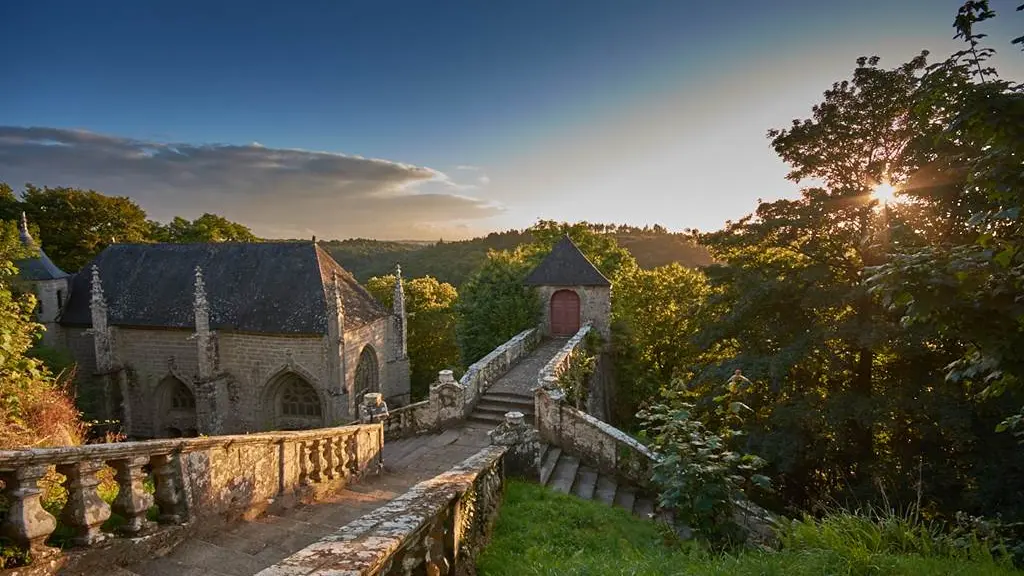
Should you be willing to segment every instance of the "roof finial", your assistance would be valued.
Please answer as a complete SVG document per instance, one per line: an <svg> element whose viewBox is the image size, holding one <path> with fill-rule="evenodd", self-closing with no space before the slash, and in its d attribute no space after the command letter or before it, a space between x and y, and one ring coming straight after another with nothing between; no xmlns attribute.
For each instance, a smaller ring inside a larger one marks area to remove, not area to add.
<svg viewBox="0 0 1024 576"><path fill-rule="evenodd" d="M20 238L25 245L32 244L33 240L29 232L26 212L22 211L21 218L19 226L19 232Z"/></svg>

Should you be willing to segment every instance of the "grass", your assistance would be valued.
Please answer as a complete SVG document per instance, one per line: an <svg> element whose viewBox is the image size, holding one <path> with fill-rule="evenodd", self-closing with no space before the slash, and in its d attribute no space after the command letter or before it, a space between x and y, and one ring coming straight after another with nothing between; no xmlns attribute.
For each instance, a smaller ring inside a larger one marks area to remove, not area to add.
<svg viewBox="0 0 1024 576"><path fill-rule="evenodd" d="M1006 561L992 559L979 545L966 552L933 544L925 528L901 531L898 526L880 524L873 518L843 514L823 521L796 521L784 531L782 551L745 551L734 554L712 554L696 544L673 542L665 537L666 529L617 509L557 493L533 484L510 481L490 545L482 554L476 566L482 576L599 575L695 575L778 576L945 575L972 576L1017 574Z"/></svg>

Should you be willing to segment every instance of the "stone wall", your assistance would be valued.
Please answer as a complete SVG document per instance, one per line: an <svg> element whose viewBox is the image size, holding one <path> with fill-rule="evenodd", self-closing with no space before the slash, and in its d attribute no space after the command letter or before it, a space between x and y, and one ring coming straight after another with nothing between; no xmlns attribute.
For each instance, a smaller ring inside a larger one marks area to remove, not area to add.
<svg viewBox="0 0 1024 576"><path fill-rule="evenodd" d="M535 399L536 423L542 439L547 443L558 446L597 465L602 471L630 481L643 488L649 488L655 454L637 440L613 426L575 408L565 401L565 395L558 385L558 375L568 366L573 351L584 346L587 333L593 328L585 324L566 344L539 373Z"/></svg>
<svg viewBox="0 0 1024 576"><path fill-rule="evenodd" d="M387 333L391 318L383 318L345 334L346 373L345 386L331 381L330 344L326 337L314 335L285 335L221 332L215 333L217 391L227 409L217 411L217 429L204 429L202 414L202 396L196 388L199 381L199 351L191 330L115 327L111 329L115 364L125 368L128 414L125 431L131 437L164 437L170 427L183 431L188 424L178 417L170 417L161 385L169 375L182 382L197 400L197 421L192 427L203 433L238 433L281 428L283 423L276 421L273 384L277 376L287 373L297 374L316 390L322 407L322 418L313 424L317 427L335 425L356 419L355 402L351 393L360 353L369 345L377 356L378 382L389 403L394 406L405 405L409 398L408 360L388 359ZM96 363L92 335L82 328L64 328L62 341L78 363L76 386L88 416L97 419L119 417L104 405L105 395L110 395L101 378L96 377Z"/></svg>
<svg viewBox="0 0 1024 576"><path fill-rule="evenodd" d="M501 502L504 482L503 458L508 448L504 446L489 446L445 473L420 483L387 504L352 522L330 536L300 551L279 563L260 572L256 576L352 575L475 574L475 559L487 542Z"/></svg>
<svg viewBox="0 0 1024 576"><path fill-rule="evenodd" d="M611 287L605 286L540 286L537 291L543 304L542 309L542 332L546 335L551 335L550 315L551 307L550 303L553 293L562 290L572 290L580 297L580 326L589 323L606 339L610 337L611 301Z"/></svg>
<svg viewBox="0 0 1024 576"><path fill-rule="evenodd" d="M389 441L422 433L434 429L437 420L436 412L431 409L430 400L426 400L404 406L394 410L390 410L387 417L383 419L385 441Z"/></svg>
<svg viewBox="0 0 1024 576"><path fill-rule="evenodd" d="M88 445L64 448L0 451L0 480L4 481L3 497L13 504L0 526L0 532L19 546L33 550L33 557L48 558L57 553L43 544L57 523L41 506L37 484L50 465L68 477L69 498L61 519L74 533L74 543L92 548L61 556L58 565L78 573L90 573L90 566L110 565L111 559L145 558L153 552L147 541L164 547L193 533L214 530L236 519L251 519L273 506L286 506L336 491L361 475L380 472L384 429L376 424L307 431ZM96 473L107 464L114 468L120 492L111 507L98 497ZM113 511L127 520L120 530L133 539L119 539L99 529ZM158 508L162 527L147 521L147 511L154 502ZM147 467L151 469L156 492L149 494L144 488Z"/></svg>

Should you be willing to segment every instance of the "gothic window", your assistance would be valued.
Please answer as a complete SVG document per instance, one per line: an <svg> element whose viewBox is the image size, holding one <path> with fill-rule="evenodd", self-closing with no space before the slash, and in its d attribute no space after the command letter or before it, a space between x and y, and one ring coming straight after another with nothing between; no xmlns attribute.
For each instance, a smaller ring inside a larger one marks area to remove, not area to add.
<svg viewBox="0 0 1024 576"><path fill-rule="evenodd" d="M177 386L175 386L171 394L171 401L170 405L172 410L195 410L195 398L186 386L180 382L176 382Z"/></svg>
<svg viewBox="0 0 1024 576"><path fill-rule="evenodd" d="M58 310L62 309L64 300L63 299L63 290L58 289L56 292L57 300L57 304Z"/></svg>
<svg viewBox="0 0 1024 576"><path fill-rule="evenodd" d="M322 416L322 409L318 395L312 387L297 376L289 375L288 379L281 384L281 390L279 398L279 404L280 414L284 416L301 417L311 417L318 418Z"/></svg>
<svg viewBox="0 0 1024 576"><path fill-rule="evenodd" d="M362 396L367 393L379 391L379 368L375 350L370 346L365 346L360 356L355 376L355 399L357 403L362 402Z"/></svg>
<svg viewBox="0 0 1024 576"><path fill-rule="evenodd" d="M194 436L196 425L196 400L189 387L173 375L167 375L161 381L157 389L157 401L154 407L156 412L155 417L156 429L161 430L164 437L171 437Z"/></svg>

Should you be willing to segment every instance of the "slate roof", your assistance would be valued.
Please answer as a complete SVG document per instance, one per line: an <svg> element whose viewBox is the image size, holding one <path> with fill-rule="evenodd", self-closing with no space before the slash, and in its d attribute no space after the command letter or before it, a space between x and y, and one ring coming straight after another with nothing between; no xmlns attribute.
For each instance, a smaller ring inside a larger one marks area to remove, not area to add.
<svg viewBox="0 0 1024 576"><path fill-rule="evenodd" d="M536 268L525 279L524 284L539 286L543 285L552 286L611 286L610 282L587 258L572 241L569 237L565 236L556 244L552 250Z"/></svg>
<svg viewBox="0 0 1024 576"><path fill-rule="evenodd" d="M345 327L352 330L389 314L346 270L312 242L263 242L254 243L153 244L114 244L105 249L72 280L70 299L60 321L63 325L90 326L91 269L94 264L98 266L111 325L194 328L193 309L195 266L201 267L210 308L211 329L278 334L325 334L327 330L327 305L324 288L331 283L333 273L338 272L345 312Z"/></svg>
<svg viewBox="0 0 1024 576"><path fill-rule="evenodd" d="M22 279L35 281L40 280L49 280L65 278L70 276L53 263L46 254L35 242L28 230L27 220L24 212L19 227L19 236L23 246L37 252L37 256L16 261L15 264Z"/></svg>

